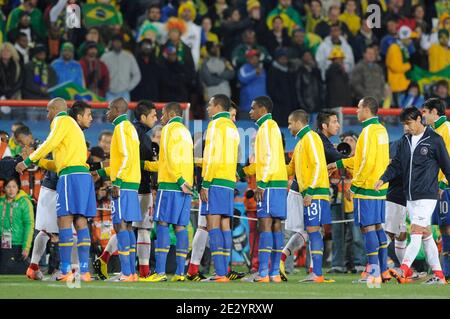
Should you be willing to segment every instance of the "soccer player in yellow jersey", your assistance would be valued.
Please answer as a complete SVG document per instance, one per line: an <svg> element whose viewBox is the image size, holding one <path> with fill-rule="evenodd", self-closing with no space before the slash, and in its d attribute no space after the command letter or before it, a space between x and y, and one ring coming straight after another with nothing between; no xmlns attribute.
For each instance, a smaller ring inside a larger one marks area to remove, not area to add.
<svg viewBox="0 0 450 319"><path fill-rule="evenodd" d="M251 106L250 117L255 121L258 126L258 130L255 141L255 163L245 168L244 171L247 175L256 175L257 185L255 192L255 199L257 203L257 215L260 225L259 256L259 269L257 275L241 280L249 282L281 282L279 267L284 242L284 238L281 228L281 221L286 219L287 209L287 174L285 166L285 159L284 150L281 133L277 123L272 119L271 112L273 109L273 102L268 96L261 96L254 99ZM271 264L269 270L269 258Z"/></svg>
<svg viewBox="0 0 450 319"><path fill-rule="evenodd" d="M374 186L386 169L389 163L389 140L386 128L380 124L377 115L379 104L373 97L365 97L358 102L357 114L358 120L362 123L363 129L358 139L354 157L338 161L329 165L330 170L337 167L353 169L352 187L344 193L347 199L353 198L355 223L359 223L364 237L369 266L367 280L361 280L370 284L378 284L391 278L387 266L387 237L382 226L385 221L385 201L388 184L384 184L378 191Z"/></svg>
<svg viewBox="0 0 450 319"><path fill-rule="evenodd" d="M438 175L440 192L440 199L432 217L432 225L439 225L442 238L443 272L447 281L450 284L450 219L449 215L450 197L450 188L449 183L445 178L441 170ZM447 150L450 155L450 123L447 119L446 114L446 107L444 102L436 97L431 99L427 100L423 106L423 116L427 125L431 125L435 130L435 132L442 136Z"/></svg>
<svg viewBox="0 0 450 319"><path fill-rule="evenodd" d="M137 276L135 267L136 253L136 240L134 232L132 228L132 222L140 222L142 219L138 196L138 191L141 178L140 164L139 139L135 128L129 120L127 115L128 109L128 104L126 100L122 98L117 98L110 102L107 114L107 119L115 126L112 139L110 157L110 166L105 169L98 170L99 175L103 177L109 176L113 184L112 191L112 215L114 227L117 235L117 240L119 256L121 267L121 275L117 278L112 278L111 281L119 281L126 282L137 281Z"/></svg>
<svg viewBox="0 0 450 319"><path fill-rule="evenodd" d="M73 237L72 224L77 229L78 249L81 276L84 281L90 280L88 259L91 239L87 225L87 218L96 216L96 202L94 184L89 172L89 167L86 163L88 153L84 135L80 127L74 119L67 114L67 104L62 98L55 98L48 103L47 110L47 117L51 122L51 131L45 142L25 160L16 165L16 169L20 174L32 164L44 160L51 151L53 156L52 164L59 177L57 184L57 194L56 211L58 219L60 256L61 260L60 270L62 274L56 279L62 281L72 281L74 275L71 268L71 258L73 243Z"/></svg>
<svg viewBox="0 0 450 319"><path fill-rule="evenodd" d="M212 97L209 102L207 108L208 115L212 119L207 128L203 160L202 174L203 180L200 195L201 200L200 209L201 215L206 216L210 240L210 246L216 272L216 275L205 280L209 281L224 282L229 281L227 273L232 244L232 237L230 225L230 218L233 214L234 208L234 192L236 181L236 172L238 156L238 148L240 139L238 131L233 121L231 120L229 111L231 102L227 96L222 94L217 94Z"/></svg>
<svg viewBox="0 0 450 319"><path fill-rule="evenodd" d="M323 143L319 135L308 126L309 121L308 114L303 110L296 110L290 114L288 121L289 125L288 128L292 135L298 139L291 161L287 167L288 175L292 176L295 175L299 186L299 190L303 197L303 204L304 208L303 212L304 224L309 237L311 254L313 262L313 271L308 277L300 282L308 282L321 283L334 281L325 279L322 273L323 251L323 239L320 231L321 225L331 224L331 214L329 200L329 180L324 148Z"/></svg>
<svg viewBox="0 0 450 319"><path fill-rule="evenodd" d="M189 222L192 194L194 160L193 159L193 143L190 131L183 125L181 105L176 102L169 102L164 107L161 121L164 126L161 135L160 151L158 162L150 162L146 161L144 169L158 172L158 189L155 208L154 219L157 223L157 237L155 245L156 265L155 273L145 281L154 282L167 281L166 268L167 255L170 247L169 224L174 226L177 241L176 246L176 258L177 266L176 273L170 281L185 281L184 271L189 245L188 235L186 227Z"/></svg>

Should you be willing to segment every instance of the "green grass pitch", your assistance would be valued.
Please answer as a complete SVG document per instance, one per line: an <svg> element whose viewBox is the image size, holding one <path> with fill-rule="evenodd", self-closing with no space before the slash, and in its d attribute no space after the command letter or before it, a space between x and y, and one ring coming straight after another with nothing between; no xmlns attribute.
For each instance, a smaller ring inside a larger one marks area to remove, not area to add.
<svg viewBox="0 0 450 319"><path fill-rule="evenodd" d="M363 284L353 284L352 280L358 279L359 275L334 275L329 277L335 279L337 283L323 284L301 284L297 281L304 278L303 272L289 276L289 281L278 284L272 284L248 283L236 281L228 283L170 282L156 283L118 283L95 281L88 283L81 283L81 288L68 288L65 283L45 281L40 282L27 280L25 276L10 276L4 275L0 276L0 299L31 298L85 298L92 299L96 298L119 299L159 298L186 299L218 298L239 299L255 298L260 299L286 299L309 298L313 299L330 298L337 298L390 299L394 298L407 299L411 298L450 299L450 285L424 285L419 282L403 285L399 285L394 281L381 285L381 288L369 288Z"/></svg>

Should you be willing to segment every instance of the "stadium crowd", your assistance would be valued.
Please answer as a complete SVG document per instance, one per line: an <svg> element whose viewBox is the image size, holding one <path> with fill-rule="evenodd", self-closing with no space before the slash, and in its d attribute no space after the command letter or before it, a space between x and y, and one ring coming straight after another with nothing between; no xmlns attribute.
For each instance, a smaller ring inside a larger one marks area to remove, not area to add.
<svg viewBox="0 0 450 319"><path fill-rule="evenodd" d="M270 96L274 105L272 118L282 126L287 125L288 116L299 108L317 118L317 131L328 138L338 133L332 123L338 117L327 109L355 104L365 96L373 96L385 107L421 107L427 98L436 97L450 106L448 90L450 13L445 1L369 1L256 1L170 1L164 4L157 1L90 1L80 3L83 14L82 28L67 28L65 6L76 1L67 0L51 1L23 0L20 4L16 1L3 1L2 45L0 49L1 90L3 99L51 99L55 94L48 90L56 85L75 84L78 96L84 96L86 89L109 101L122 97L129 101L192 102L195 118L206 118L206 103L217 94L224 94L237 102L237 119L248 119L252 101L261 96ZM38 167L17 177L4 177L4 195L0 200L3 233L7 226L11 229L9 241L2 242L0 273L25 273L28 266L34 226L34 210L46 172ZM92 258L102 255L112 271L120 269L116 249L108 249L108 244L115 235L110 208L111 181L100 177L96 182L97 215L89 221ZM362 235L358 227L349 222L324 232L333 238L332 272L362 271L366 264ZM1 158L12 157L15 165L38 148L29 128L18 122L11 129L11 135L2 130ZM110 158L112 132L102 132L98 139L98 145L90 148L89 164L93 166ZM47 247L50 254L49 272L58 269L58 237L49 236ZM378 4L382 11L381 27L372 29L366 23L371 19L366 7L373 3ZM150 161L158 157L161 127L152 130ZM350 180L338 174L330 177L337 194L350 187ZM339 219L353 211L353 206L346 202L342 207L336 195L334 218ZM354 154L358 135L348 131L340 138L352 147L347 155ZM258 269L258 240L251 240L252 270ZM249 194L246 198L247 216L256 215L256 202ZM415 82L407 71L418 71L425 71ZM152 178L151 190L156 194L156 178ZM256 226L251 227L251 236L258 238ZM141 114L136 113L135 127L139 124ZM438 81L421 81L428 76ZM171 229L172 243L176 233ZM284 252L283 263L289 255Z"/></svg>
<svg viewBox="0 0 450 319"><path fill-rule="evenodd" d="M426 98L436 95L448 102L449 44L450 17L447 1L391 0L342 1L338 0L312 1L281 0L277 1L240 0L230 1L168 1L147 0L131 1L97 0L80 1L82 16L80 28L68 28L65 6L77 2L72 0L45 1L29 0L2 1L0 22L1 40L0 87L2 99L47 99L56 95L53 86L70 82L73 95L85 96L86 89L102 98L110 99L120 96L136 101L141 100L191 102L194 118L205 118L204 106L211 96L219 92L231 97L240 106L240 119L247 119L251 100L256 96L269 95L279 107L274 114L275 120L286 120L291 111L299 107L309 112L340 106L351 106L369 93L380 101L385 108L418 105ZM376 20L367 7L373 4L378 5L380 17Z"/></svg>

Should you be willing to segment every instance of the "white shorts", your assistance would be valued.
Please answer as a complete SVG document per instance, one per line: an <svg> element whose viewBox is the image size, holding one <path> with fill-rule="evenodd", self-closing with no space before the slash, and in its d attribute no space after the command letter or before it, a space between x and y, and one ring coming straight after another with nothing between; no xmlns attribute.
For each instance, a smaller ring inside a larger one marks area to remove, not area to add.
<svg viewBox="0 0 450 319"><path fill-rule="evenodd" d="M289 190L287 197L287 218L285 222L285 229L296 232L304 232L304 215L303 198L301 194L293 191Z"/></svg>
<svg viewBox="0 0 450 319"><path fill-rule="evenodd" d="M134 222L133 221L132 226L136 228L147 229L152 229L153 227L153 222L150 217L150 213L152 208L153 208L153 201L152 194L139 194L138 197L141 211L142 221L140 222Z"/></svg>
<svg viewBox="0 0 450 319"><path fill-rule="evenodd" d="M421 199L423 200L407 201L407 210L409 214L412 226L414 224L422 227L426 227L431 225L431 218L435 209L438 200L432 199Z"/></svg>
<svg viewBox="0 0 450 319"><path fill-rule="evenodd" d="M59 229L57 223L57 215L56 210L57 194L56 190L52 190L42 186L40 190L36 211L36 216L35 229L40 231L44 231L48 233L59 233Z"/></svg>
<svg viewBox="0 0 450 319"><path fill-rule="evenodd" d="M385 231L396 235L397 236L402 233L406 232L406 214L407 210L406 207L386 200L385 205L385 224L383 227Z"/></svg>

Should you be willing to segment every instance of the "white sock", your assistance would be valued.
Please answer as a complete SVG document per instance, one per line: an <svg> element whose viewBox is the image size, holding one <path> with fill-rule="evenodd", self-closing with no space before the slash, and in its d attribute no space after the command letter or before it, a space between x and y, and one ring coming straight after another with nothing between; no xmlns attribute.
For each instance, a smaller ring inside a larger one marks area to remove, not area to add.
<svg viewBox="0 0 450 319"><path fill-rule="evenodd" d="M109 252L111 254L118 250L118 245L117 238L116 234L115 234L110 237L110 238L105 249L105 251Z"/></svg>
<svg viewBox="0 0 450 319"><path fill-rule="evenodd" d="M422 238L422 234L411 234L411 240L409 244L406 249L404 257L402 261L402 264L404 264L410 267L414 261L421 247Z"/></svg>
<svg viewBox="0 0 450 319"><path fill-rule="evenodd" d="M191 258L190 262L195 265L199 265L203 256L207 242L209 234L208 231L204 230L205 229L198 228L194 236L192 244L192 249Z"/></svg>
<svg viewBox="0 0 450 319"><path fill-rule="evenodd" d="M431 235L422 240L427 261L427 262L433 271L440 271L442 270L439 259L439 254L437 246L434 240L432 235Z"/></svg>
<svg viewBox="0 0 450 319"><path fill-rule="evenodd" d="M395 253L400 264L402 264L405 254L407 245L407 241L406 240L402 241L395 239L395 243L394 241L395 247Z"/></svg>
<svg viewBox="0 0 450 319"><path fill-rule="evenodd" d="M77 236L75 235L73 235L73 242L71 258L72 268L78 269L79 260L78 255L77 238Z"/></svg>
<svg viewBox="0 0 450 319"><path fill-rule="evenodd" d="M45 252L47 243L50 238L49 237L45 232L41 231L36 235L36 236L34 240L31 262L38 265L42 257Z"/></svg>
<svg viewBox="0 0 450 319"><path fill-rule="evenodd" d="M306 240L305 234L299 233L294 233L288 241L283 250L283 252L286 256L290 256L291 255L297 250L301 248L304 244Z"/></svg>
<svg viewBox="0 0 450 319"><path fill-rule="evenodd" d="M137 247L137 254L139 262L139 265L149 265L150 253L151 247L150 234L150 230L148 229L138 229L137 244L136 249Z"/></svg>

